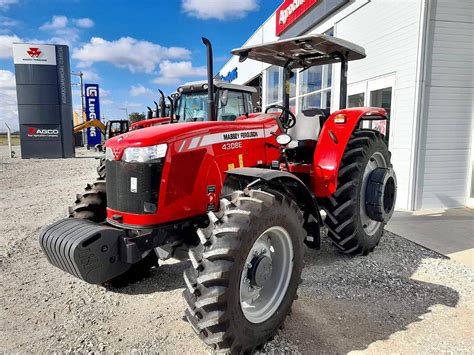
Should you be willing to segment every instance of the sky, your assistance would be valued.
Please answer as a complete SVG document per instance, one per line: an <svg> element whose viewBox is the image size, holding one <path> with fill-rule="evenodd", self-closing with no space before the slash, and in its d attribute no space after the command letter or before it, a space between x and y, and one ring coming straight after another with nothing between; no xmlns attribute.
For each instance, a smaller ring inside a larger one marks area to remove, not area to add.
<svg viewBox="0 0 474 355"><path fill-rule="evenodd" d="M119 0L114 1L100 0L0 0L0 131L5 131L4 121L17 130L18 124L14 70L11 45L15 42L67 44L71 53L71 70L84 72L84 83L99 83L101 98L101 115L106 119L120 119L125 117L125 106L129 112L146 112L146 106L153 106L153 100L158 101L158 88L168 94L175 91L180 83L206 78L206 57L205 48L201 41L201 36L209 38L213 44L215 73L230 57L230 50L241 46L251 35L275 10L283 0L137 0L133 1ZM80 95L78 86L73 86L74 111L80 112ZM72 80L75 84L79 78L73 76Z"/></svg>

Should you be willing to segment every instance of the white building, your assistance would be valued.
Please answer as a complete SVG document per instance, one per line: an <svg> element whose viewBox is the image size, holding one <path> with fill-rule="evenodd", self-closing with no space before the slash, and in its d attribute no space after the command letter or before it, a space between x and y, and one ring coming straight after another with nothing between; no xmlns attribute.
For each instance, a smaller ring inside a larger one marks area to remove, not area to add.
<svg viewBox="0 0 474 355"><path fill-rule="evenodd" d="M397 208L411 210L460 207L472 204L474 200L473 165L473 150L474 133L473 114L474 92L473 86L474 64L474 0L286 0L256 31L242 46L263 43L313 33L327 33L365 47L367 58L349 63L348 76L348 106L381 106L389 110L391 116L390 147L398 180ZM302 109L313 107L330 108L331 112L337 110L339 102L338 81L339 69L337 65L312 68L292 78L291 104L297 112ZM265 107L280 100L281 69L250 60L240 63L234 56L220 69L220 74L231 79L233 83L252 85L261 89L261 106Z"/></svg>

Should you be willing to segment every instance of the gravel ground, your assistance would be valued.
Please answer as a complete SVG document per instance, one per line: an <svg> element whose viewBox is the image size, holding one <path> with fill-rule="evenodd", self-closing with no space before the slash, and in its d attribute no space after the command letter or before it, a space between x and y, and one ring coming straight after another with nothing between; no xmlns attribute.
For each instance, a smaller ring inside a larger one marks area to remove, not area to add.
<svg viewBox="0 0 474 355"><path fill-rule="evenodd" d="M151 278L119 290L109 290L82 282L48 264L36 240L39 228L64 216L67 207L86 183L94 180L97 160L89 158L58 160L7 160L5 146L0 148L0 353L100 352L155 353L209 353L183 319L184 303L180 295L185 286L181 274L188 263L169 262L155 269ZM424 353L443 352L472 353L474 349L474 335L472 329L474 318L474 270L390 233L386 233L379 247L369 257L349 257L341 255L324 240L321 251L308 250L305 257L306 264L298 299L294 304L292 314L274 340L266 345L262 351L272 353L347 353L353 351L368 353ZM78 152L84 157L92 153Z"/></svg>

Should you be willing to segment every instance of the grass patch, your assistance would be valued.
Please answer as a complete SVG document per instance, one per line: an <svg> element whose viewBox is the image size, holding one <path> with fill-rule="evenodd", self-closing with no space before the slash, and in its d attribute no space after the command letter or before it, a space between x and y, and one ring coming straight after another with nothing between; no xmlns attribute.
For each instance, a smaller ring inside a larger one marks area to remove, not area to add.
<svg viewBox="0 0 474 355"><path fill-rule="evenodd" d="M11 137L11 142L13 146L16 145L20 145L20 139L19 135L15 134L12 134ZM7 134L0 134L0 145L8 145L8 143Z"/></svg>

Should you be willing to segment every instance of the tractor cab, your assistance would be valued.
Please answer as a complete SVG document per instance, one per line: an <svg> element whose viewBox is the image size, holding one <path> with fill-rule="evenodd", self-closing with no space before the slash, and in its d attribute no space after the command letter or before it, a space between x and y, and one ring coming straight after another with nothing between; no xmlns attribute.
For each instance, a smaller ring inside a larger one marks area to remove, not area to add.
<svg viewBox="0 0 474 355"><path fill-rule="evenodd" d="M234 121L237 117L249 114L253 112L252 101L252 94L257 91L254 87L232 84L225 81L213 79L213 96L216 103L214 110L216 111L215 115L218 121ZM207 121L211 115L209 114L208 97L208 81L198 81L185 84L177 89L180 95L176 111L176 119L180 122L190 122Z"/></svg>
<svg viewBox="0 0 474 355"><path fill-rule="evenodd" d="M283 84L281 88L283 100L282 105L275 104L267 107L265 112L277 110L281 111L280 119L284 127L285 133L289 135L291 142L286 145L286 151L289 160L304 163L311 163L321 129L330 115L329 110L316 108L301 111L296 115L289 109L289 81L293 74L293 70L297 69L302 72L314 66L336 63L341 63L340 100L340 108L346 108L347 78L347 61L358 60L366 57L364 48L347 41L321 34L305 36L272 42L264 44L234 49L231 53L238 56L240 62L251 59L283 67Z"/></svg>
<svg viewBox="0 0 474 355"><path fill-rule="evenodd" d="M106 124L104 135L104 140L107 140L114 137L129 131L129 124L130 124L128 120L108 120Z"/></svg>

